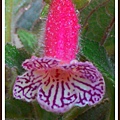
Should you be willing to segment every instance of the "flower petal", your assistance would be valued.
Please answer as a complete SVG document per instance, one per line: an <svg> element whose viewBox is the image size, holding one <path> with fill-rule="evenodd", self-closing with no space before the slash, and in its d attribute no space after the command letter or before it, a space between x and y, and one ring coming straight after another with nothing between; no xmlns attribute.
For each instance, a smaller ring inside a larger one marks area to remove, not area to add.
<svg viewBox="0 0 120 120"><path fill-rule="evenodd" d="M43 82L42 83L39 88L38 93L37 99L41 107L48 111L54 112L57 113L63 113L67 111L73 107L76 102L77 98L77 95L76 95L74 87L70 83L74 81L70 81L71 73L70 73L67 71L63 70L59 68L60 69L56 69L48 70L47 72L47 76L45 77Z"/></svg>
<svg viewBox="0 0 120 120"><path fill-rule="evenodd" d="M74 87L76 92L78 95L78 100L76 104L76 105L81 107L87 105L85 104L92 105L93 105L99 102L100 102L103 97L105 93L105 83L103 78L101 74L92 63L88 62L80 62L76 64L76 68L75 66L73 71L74 72L74 75L72 77L72 78L74 81L74 83L72 83L73 87ZM74 71L78 71L77 70L79 71L79 75L77 72L75 73Z"/></svg>
<svg viewBox="0 0 120 120"><path fill-rule="evenodd" d="M24 100L28 102L32 101L36 99L38 87L40 86L41 82L42 78L43 79L45 72L43 71L38 70L38 71L31 70L25 73L21 76L18 76L14 85L13 90L13 95L16 99L20 99Z"/></svg>
<svg viewBox="0 0 120 120"><path fill-rule="evenodd" d="M53 58L47 57L40 58L33 56L32 55L31 59L28 59L23 62L22 67L26 70L39 69L43 70L46 69L52 68L58 65L59 64L59 60Z"/></svg>
<svg viewBox="0 0 120 120"><path fill-rule="evenodd" d="M88 62L78 62L75 60L69 64L65 64L58 60L52 58L48 58L46 57L42 58L32 57L31 59L27 60L23 63L24 68L30 70L21 76L18 76L13 89L13 95L16 99L20 99L25 100L28 102L32 101L36 99L42 108L46 109L45 110L57 113L63 113L69 110L74 106L78 106L82 107L88 104L89 105L93 105L97 103L103 98L105 91L105 85L104 80L101 74L92 63ZM41 66L42 67L37 67L36 62L40 62ZM31 65L31 67L28 66Z"/></svg>

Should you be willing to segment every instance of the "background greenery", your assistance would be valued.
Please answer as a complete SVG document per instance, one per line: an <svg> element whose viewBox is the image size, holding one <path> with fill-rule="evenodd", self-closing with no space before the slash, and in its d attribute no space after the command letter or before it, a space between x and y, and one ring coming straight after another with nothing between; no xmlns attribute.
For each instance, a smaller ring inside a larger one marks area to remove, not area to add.
<svg viewBox="0 0 120 120"><path fill-rule="evenodd" d="M100 103L96 105L91 107L87 106L83 108L75 107L66 113L57 115L46 111L41 108L40 107L37 102L29 103L17 100L12 97L12 89L16 76L22 74L24 71L21 66L21 64L25 59L29 58L33 55L39 56L42 51L43 44L42 43L43 33L45 22L46 17L48 12L50 0L45 0L43 3L42 0L5 0L5 7L6 5L5 12L6 16L5 21L5 31L6 35L5 40L6 44L5 45L5 59L6 67L5 65L6 70L5 81L6 92L5 105L6 120L89 120L105 120L114 120L114 100L115 94L114 96L114 91L115 85L114 87L115 72L114 74L115 52L114 48L115 44L115 31L114 27L115 17L114 19L115 1L113 0L73 0L76 7L79 19L79 23L81 24L82 28L80 34L80 51L77 57L80 61L84 61L89 60L101 71L104 76L105 81L106 85L106 93L104 98Z"/></svg>

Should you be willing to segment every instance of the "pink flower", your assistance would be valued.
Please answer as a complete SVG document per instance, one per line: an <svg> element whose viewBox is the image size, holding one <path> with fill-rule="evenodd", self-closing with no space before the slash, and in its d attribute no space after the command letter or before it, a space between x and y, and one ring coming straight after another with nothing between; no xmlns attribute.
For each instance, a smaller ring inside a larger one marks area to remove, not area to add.
<svg viewBox="0 0 120 120"><path fill-rule="evenodd" d="M14 85L13 90L13 96L17 99L21 99L30 102L34 100L37 100L41 107L48 111L59 113L63 113L69 110L74 106L78 106L83 107L86 105L92 105L96 104L101 101L104 95L105 91L105 84L102 75L92 63L88 62L78 62L76 59L76 55L78 51L78 36L80 28L80 25L78 24L78 20L73 3L69 0L53 0L51 4L46 24L44 57L40 58L33 56L29 59L25 60L22 65L26 72L22 76L18 76Z"/></svg>

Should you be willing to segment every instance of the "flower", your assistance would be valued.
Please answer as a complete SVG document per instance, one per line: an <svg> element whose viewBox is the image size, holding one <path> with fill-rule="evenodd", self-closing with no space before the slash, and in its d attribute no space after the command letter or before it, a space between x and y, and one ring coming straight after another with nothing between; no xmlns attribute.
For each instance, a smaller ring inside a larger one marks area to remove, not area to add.
<svg viewBox="0 0 120 120"><path fill-rule="evenodd" d="M78 49L78 36L80 28L80 25L78 24L78 20L73 3L69 0L53 0L50 6L48 17L46 22L45 41L44 56L40 58L33 56L29 59L26 60L22 63L22 67L27 71L22 75L17 77L13 89L13 96L17 99L21 99L30 102L34 100L37 100L41 107L48 111L56 113L63 113L69 110L74 106L78 106L83 107L86 105L92 105L96 104L101 101L105 93L105 83L101 73L97 69L92 63L87 61L85 62L79 62L76 60L76 56Z"/></svg>

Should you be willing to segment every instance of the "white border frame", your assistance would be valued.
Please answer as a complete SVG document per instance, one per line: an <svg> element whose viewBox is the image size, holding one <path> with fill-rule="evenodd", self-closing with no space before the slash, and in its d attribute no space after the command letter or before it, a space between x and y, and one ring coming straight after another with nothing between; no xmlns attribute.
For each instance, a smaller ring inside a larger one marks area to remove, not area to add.
<svg viewBox="0 0 120 120"><path fill-rule="evenodd" d="M5 0L2 0L2 81L1 79L2 83L2 120L5 120Z"/></svg>

